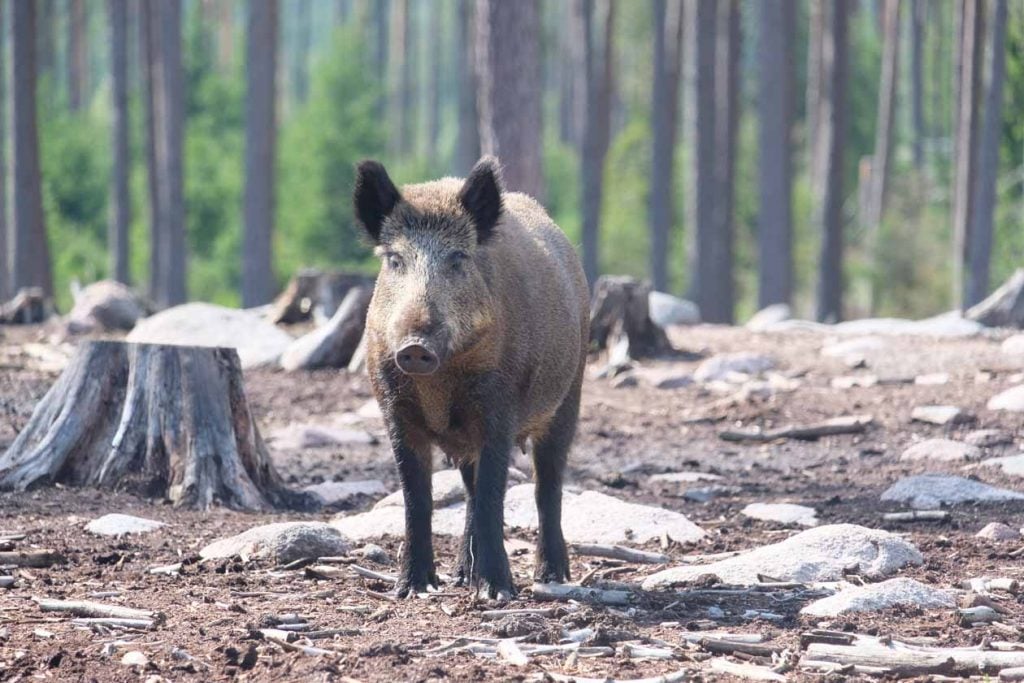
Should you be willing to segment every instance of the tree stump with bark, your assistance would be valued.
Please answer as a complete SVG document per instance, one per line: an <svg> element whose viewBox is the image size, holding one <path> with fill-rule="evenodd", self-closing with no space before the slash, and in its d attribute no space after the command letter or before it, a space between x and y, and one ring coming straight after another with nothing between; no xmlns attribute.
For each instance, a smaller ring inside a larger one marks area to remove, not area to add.
<svg viewBox="0 0 1024 683"><path fill-rule="evenodd" d="M6 302L0 302L0 324L32 324L44 322L53 312L52 301L46 297L43 289L39 287L27 287L21 289L12 299Z"/></svg>
<svg viewBox="0 0 1024 683"><path fill-rule="evenodd" d="M626 358L635 359L654 357L674 352L665 331L650 318L649 307L650 284L627 276L602 276L596 281L591 307L590 337L593 348L598 351L624 347Z"/></svg>
<svg viewBox="0 0 1024 683"><path fill-rule="evenodd" d="M29 422L0 460L0 488L21 491L35 485L51 483L127 491L147 497L167 499L176 506L204 509L217 504L240 510L311 509L318 507L314 496L287 488L273 465L247 404L238 356L234 349L137 344L95 340L84 344L36 408Z"/></svg>
<svg viewBox="0 0 1024 683"><path fill-rule="evenodd" d="M1003 327L1024 328L1024 269L1017 269L1008 280L984 300L971 308L966 312L965 317L990 327Z"/></svg>

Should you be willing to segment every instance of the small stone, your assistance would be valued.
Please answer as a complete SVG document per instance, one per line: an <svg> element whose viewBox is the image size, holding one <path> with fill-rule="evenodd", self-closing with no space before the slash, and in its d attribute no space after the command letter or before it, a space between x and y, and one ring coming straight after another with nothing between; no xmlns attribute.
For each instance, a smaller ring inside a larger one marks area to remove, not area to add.
<svg viewBox="0 0 1024 683"><path fill-rule="evenodd" d="M1018 356L1024 356L1024 334L1019 333L1005 339L1001 345L1001 350L1004 354Z"/></svg>
<svg viewBox="0 0 1024 683"><path fill-rule="evenodd" d="M707 616L708 618L717 620L724 619L726 615L725 611L719 607L715 606L712 606L707 609Z"/></svg>
<svg viewBox="0 0 1024 683"><path fill-rule="evenodd" d="M981 459L982 455L980 449L972 445L948 439L928 439L909 446L901 455L901 460L919 460L928 459L947 462L963 462Z"/></svg>
<svg viewBox="0 0 1024 683"><path fill-rule="evenodd" d="M810 603L801 610L801 615L821 617L834 617L851 613L876 612L897 607L925 609L954 608L957 601L951 592L939 589L908 578L894 578L882 582L860 586L847 585L836 594Z"/></svg>
<svg viewBox="0 0 1024 683"><path fill-rule="evenodd" d="M919 375L914 378L914 384L921 386L938 386L947 384L950 380L950 373L940 372L938 373L934 373Z"/></svg>
<svg viewBox="0 0 1024 683"><path fill-rule="evenodd" d="M999 446L1013 444L1013 437L1009 433L996 429L979 429L967 433L964 438L965 443L981 448L989 448Z"/></svg>
<svg viewBox="0 0 1024 683"><path fill-rule="evenodd" d="M112 280L101 280L80 289L73 286L74 305L68 317L68 331L73 334L95 331L129 331L143 318L149 313L149 305L130 288L123 284Z"/></svg>
<svg viewBox="0 0 1024 683"><path fill-rule="evenodd" d="M747 352L720 354L703 361L694 373L694 379L699 382L706 383L717 381L728 381L737 375L750 376L756 376L774 368L776 364L774 359L765 355Z"/></svg>
<svg viewBox="0 0 1024 683"><path fill-rule="evenodd" d="M167 525L159 521L118 513L111 513L91 521L84 528L91 533L103 536L117 536L127 534L137 534L148 533Z"/></svg>
<svg viewBox="0 0 1024 683"><path fill-rule="evenodd" d="M967 503L997 502L1024 499L1024 495L1010 490L996 488L980 482L956 476L940 474L926 474L900 479L881 495L882 502L898 502L906 504L915 509L936 509L944 505L957 505Z"/></svg>
<svg viewBox="0 0 1024 683"><path fill-rule="evenodd" d="M692 483L702 481L715 481L723 479L720 475L691 471L686 472L676 472L657 474L649 477L648 482L652 484L665 484Z"/></svg>
<svg viewBox="0 0 1024 683"><path fill-rule="evenodd" d="M654 323L663 328L673 325L692 325L699 324L701 320L699 307L695 303L658 291L650 291L648 305L650 318Z"/></svg>
<svg viewBox="0 0 1024 683"><path fill-rule="evenodd" d="M932 406L919 406L913 409L911 416L912 420L941 426L957 424L970 420L970 416L957 406Z"/></svg>
<svg viewBox="0 0 1024 683"><path fill-rule="evenodd" d="M282 565L299 559L345 555L349 549L348 542L337 529L328 524L320 522L281 522L255 527L235 536L218 540L205 546L199 553L203 559L217 559L238 557L245 561L252 559L270 559Z"/></svg>
<svg viewBox="0 0 1024 683"><path fill-rule="evenodd" d="M850 357L864 357L870 354L881 352L888 348L888 342L878 337L859 337L828 343L821 349L821 355L828 357L843 359Z"/></svg>
<svg viewBox="0 0 1024 683"><path fill-rule="evenodd" d="M1020 385L1007 390L995 396L988 401L987 406L988 410L1000 410L1014 412L1024 412L1024 385Z"/></svg>
<svg viewBox="0 0 1024 683"><path fill-rule="evenodd" d="M792 317L792 311L790 305L783 303L769 305L753 315L747 322L745 326L748 330L756 332L762 332L767 331L782 322L788 320Z"/></svg>
<svg viewBox="0 0 1024 683"><path fill-rule="evenodd" d="M993 466L998 467L1006 474L1016 476L1024 477L1024 453L1014 455L988 459L979 464L982 466Z"/></svg>
<svg viewBox="0 0 1024 683"><path fill-rule="evenodd" d="M121 665L144 668L150 663L148 657L142 652L133 650L125 653L121 659Z"/></svg>
<svg viewBox="0 0 1024 683"><path fill-rule="evenodd" d="M997 522L992 522L983 527L975 536L979 538L1000 542L1009 541L1016 541L1021 539L1021 533L1016 529L1005 524Z"/></svg>
<svg viewBox="0 0 1024 683"><path fill-rule="evenodd" d="M375 498L386 494L387 490L383 482L379 480L358 480L342 482L334 481L307 486L304 490L311 492L320 498L325 506L336 506L348 503L361 496L371 497Z"/></svg>
<svg viewBox="0 0 1024 683"><path fill-rule="evenodd" d="M394 562L385 549L378 545L372 543L368 543L354 553L358 556L381 565L390 565Z"/></svg>
<svg viewBox="0 0 1024 683"><path fill-rule="evenodd" d="M817 526L819 522L814 508L795 504L783 503L753 503L748 505L741 511L741 515L754 519L765 521L771 521L786 525L795 525L809 527Z"/></svg>

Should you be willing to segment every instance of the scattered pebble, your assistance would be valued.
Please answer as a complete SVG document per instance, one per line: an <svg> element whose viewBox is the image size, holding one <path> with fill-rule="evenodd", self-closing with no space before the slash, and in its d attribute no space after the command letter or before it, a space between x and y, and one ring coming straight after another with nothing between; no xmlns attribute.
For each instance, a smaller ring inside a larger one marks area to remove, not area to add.
<svg viewBox="0 0 1024 683"><path fill-rule="evenodd" d="M117 513L110 513L89 522L85 527L86 531L100 536L118 536L126 534L138 534L147 533L158 529L166 525L162 522L150 519Z"/></svg>
<svg viewBox="0 0 1024 683"><path fill-rule="evenodd" d="M995 522L991 522L981 529L975 536L979 538L1000 542L1021 540L1021 535L1020 531L1003 523Z"/></svg>
<svg viewBox="0 0 1024 683"><path fill-rule="evenodd" d="M743 516L764 521L771 521L789 525L795 525L807 527L813 527L819 524L815 509L807 506L785 503L753 503L746 506L741 512Z"/></svg>
<svg viewBox="0 0 1024 683"><path fill-rule="evenodd" d="M939 474L925 474L900 479L881 495L882 502L897 502L906 504L915 509L936 509L943 506L950 506L971 503L997 502L1009 500L1024 500L1024 494L1013 491L998 488L973 480L951 475Z"/></svg>
<svg viewBox="0 0 1024 683"><path fill-rule="evenodd" d="M956 606L956 599L951 592L930 586L909 578L900 577L877 583L858 586L847 584L836 594L810 603L801 610L801 615L821 617L833 617L851 613L875 612L896 607L909 607L924 609L952 608Z"/></svg>
<svg viewBox="0 0 1024 683"><path fill-rule="evenodd" d="M965 443L947 439L928 439L909 446L901 455L901 460L932 460L946 462L963 462L981 459L982 454L979 448Z"/></svg>
<svg viewBox="0 0 1024 683"><path fill-rule="evenodd" d="M986 407L990 410L999 410L1013 412L1024 412L1024 385L1020 385L1002 392L993 397L988 402Z"/></svg>
<svg viewBox="0 0 1024 683"><path fill-rule="evenodd" d="M968 420L970 416L958 407L945 405L946 406L931 405L933 406L919 406L914 408L911 415L912 420L941 426L957 424Z"/></svg>

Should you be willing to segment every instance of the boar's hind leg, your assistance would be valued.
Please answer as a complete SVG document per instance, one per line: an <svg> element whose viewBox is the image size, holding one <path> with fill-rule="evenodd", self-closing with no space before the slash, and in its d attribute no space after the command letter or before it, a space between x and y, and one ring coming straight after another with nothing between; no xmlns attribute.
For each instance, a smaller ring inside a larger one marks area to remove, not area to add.
<svg viewBox="0 0 1024 683"><path fill-rule="evenodd" d="M533 454L536 484L535 494L539 523L539 531L534 574L535 580L542 582L564 582L570 578L568 555L563 537L561 525L562 480L569 450L575 434L580 402L580 386L577 382L562 402L544 436L536 440Z"/></svg>
<svg viewBox="0 0 1024 683"><path fill-rule="evenodd" d="M456 573L456 584L461 586L470 583L473 565L473 559L476 552L473 545L474 511L474 504L476 484L476 467L475 462L463 462L459 468L466 491L465 527L463 536L460 545L458 565Z"/></svg>
<svg viewBox="0 0 1024 683"><path fill-rule="evenodd" d="M430 444L426 439L409 432L394 424L391 429L391 440L401 482L405 506L405 551L396 592L399 597L406 597L427 591L428 587L437 587L438 581L434 566L431 519L432 511L431 472L432 468Z"/></svg>

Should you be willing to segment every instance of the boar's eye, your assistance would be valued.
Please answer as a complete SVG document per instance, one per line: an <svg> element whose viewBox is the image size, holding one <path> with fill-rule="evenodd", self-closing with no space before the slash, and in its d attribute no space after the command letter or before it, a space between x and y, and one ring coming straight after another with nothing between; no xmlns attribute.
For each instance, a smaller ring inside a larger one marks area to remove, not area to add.
<svg viewBox="0 0 1024 683"><path fill-rule="evenodd" d="M398 253L390 252L384 255L384 259L387 269L391 271L400 272L404 269L405 264L403 259Z"/></svg>
<svg viewBox="0 0 1024 683"><path fill-rule="evenodd" d="M469 255L462 251L454 251L449 257L450 268L455 272L462 272L465 263Z"/></svg>

